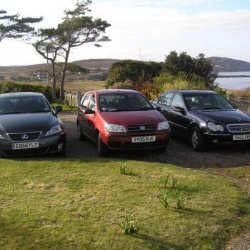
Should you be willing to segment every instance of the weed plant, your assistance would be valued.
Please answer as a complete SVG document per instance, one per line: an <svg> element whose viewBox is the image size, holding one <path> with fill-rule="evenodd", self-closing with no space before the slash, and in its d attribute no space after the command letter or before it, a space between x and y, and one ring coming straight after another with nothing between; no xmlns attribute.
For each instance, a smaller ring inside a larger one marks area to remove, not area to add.
<svg viewBox="0 0 250 250"><path fill-rule="evenodd" d="M126 217L124 221L119 224L119 225L122 230L124 234L134 234L138 232L138 228L136 224L136 221L130 217Z"/></svg>
<svg viewBox="0 0 250 250"><path fill-rule="evenodd" d="M123 163L120 167L120 173L124 175L132 175L132 173L131 169L127 167L126 163Z"/></svg>

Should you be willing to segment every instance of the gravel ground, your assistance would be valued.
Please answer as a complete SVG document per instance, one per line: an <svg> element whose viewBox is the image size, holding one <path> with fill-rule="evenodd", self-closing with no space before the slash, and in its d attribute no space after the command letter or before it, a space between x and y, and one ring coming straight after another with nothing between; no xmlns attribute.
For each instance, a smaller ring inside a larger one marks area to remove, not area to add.
<svg viewBox="0 0 250 250"><path fill-rule="evenodd" d="M177 138L173 138L170 143L168 148L165 153L161 154L153 151L121 152L113 152L112 157L130 160L135 160L155 162L159 162L178 165L179 166L189 168L195 168L204 169L209 172L211 167L213 172L213 173L220 174L244 189L250 194L250 180L245 180L243 181L226 175L222 168L229 167L234 167L245 166L250 167L250 146L230 146L226 145L220 146L215 146L206 152L197 152L193 151L189 143ZM67 131L67 157L72 158L98 158L96 145L90 141L80 141L77 139L76 126L76 112L63 112L59 116L65 124ZM226 248L226 250L250 250L250 225L243 233L236 238L232 239Z"/></svg>
<svg viewBox="0 0 250 250"><path fill-rule="evenodd" d="M250 165L250 146L217 146L206 152L197 152L193 151L189 143L177 138L173 138L170 143L168 148L164 154L160 154L156 152L145 151L147 152L140 151L134 152L131 151L127 152L114 152L113 156L117 158L143 160L153 162L158 162L174 164L184 167L193 168L203 168L216 167L220 168L225 167L233 167ZM96 147L96 145L90 141L80 141L77 139L76 128L76 112L63 112L59 116L66 125L67 133L67 157L80 158L98 157Z"/></svg>

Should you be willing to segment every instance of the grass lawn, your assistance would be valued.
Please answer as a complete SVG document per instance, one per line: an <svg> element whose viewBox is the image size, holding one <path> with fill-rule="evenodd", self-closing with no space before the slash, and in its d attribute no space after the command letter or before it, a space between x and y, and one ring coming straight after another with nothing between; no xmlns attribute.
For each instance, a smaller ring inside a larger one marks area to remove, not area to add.
<svg viewBox="0 0 250 250"><path fill-rule="evenodd" d="M66 92L76 93L80 92L79 91L83 93L91 90L100 89L104 89L106 81L97 81L87 80L85 81L73 81L65 82L65 88L64 88Z"/></svg>
<svg viewBox="0 0 250 250"><path fill-rule="evenodd" d="M249 200L244 192L223 178L214 175L166 164L132 161L122 162L114 159L102 160L77 160L45 158L38 159L0 159L0 249L184 249L221 249L230 237L238 232L250 220ZM124 234L119 225L127 217L133 218L139 230L135 235ZM167 193L169 208L164 208L160 201L161 193ZM185 199L183 209L176 209L177 197L181 194ZM131 174L127 175L121 174L120 169L124 164Z"/></svg>

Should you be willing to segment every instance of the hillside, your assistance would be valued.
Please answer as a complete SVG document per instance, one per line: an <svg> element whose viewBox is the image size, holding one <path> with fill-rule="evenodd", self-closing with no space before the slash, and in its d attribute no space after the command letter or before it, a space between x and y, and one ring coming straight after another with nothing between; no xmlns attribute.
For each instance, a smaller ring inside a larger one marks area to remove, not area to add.
<svg viewBox="0 0 250 250"><path fill-rule="evenodd" d="M96 78L101 78L106 76L109 69L111 65L120 60L116 59L91 59L87 60L83 60L75 61L73 62L82 67L90 70L90 74L87 75L92 79ZM20 76L23 77L31 77L34 72L39 71L47 71L49 65L45 64L41 64L22 66L0 66L0 78L6 79ZM231 72L250 71L250 63L245 61L237 60L229 58L221 57L210 57L210 59L214 65L216 70L219 72Z"/></svg>
<svg viewBox="0 0 250 250"><path fill-rule="evenodd" d="M237 72L250 71L250 63L245 61L237 60L229 58L221 57L212 57L208 58L210 59L215 67L216 70L220 72Z"/></svg>

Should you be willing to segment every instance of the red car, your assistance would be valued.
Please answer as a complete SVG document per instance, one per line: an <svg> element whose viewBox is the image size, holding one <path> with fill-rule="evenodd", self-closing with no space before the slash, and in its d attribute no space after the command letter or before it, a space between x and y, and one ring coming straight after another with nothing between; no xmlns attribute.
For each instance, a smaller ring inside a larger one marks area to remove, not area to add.
<svg viewBox="0 0 250 250"><path fill-rule="evenodd" d="M99 156L104 156L108 154L110 150L157 149L162 152L164 152L169 142L170 136L170 129L169 124L165 117L158 111L151 104L143 95L136 91L132 90L110 89L106 90L99 90L87 92L81 100L78 108L77 125L78 136L80 140L84 139L86 136L97 143Z"/></svg>

